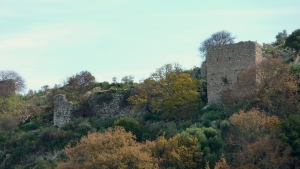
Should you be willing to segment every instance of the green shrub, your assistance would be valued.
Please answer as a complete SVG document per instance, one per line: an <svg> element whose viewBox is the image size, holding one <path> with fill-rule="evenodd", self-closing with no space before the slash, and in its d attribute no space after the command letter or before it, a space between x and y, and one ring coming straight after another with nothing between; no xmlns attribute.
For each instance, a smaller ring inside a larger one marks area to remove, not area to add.
<svg viewBox="0 0 300 169"><path fill-rule="evenodd" d="M10 132L2 131L0 129L0 147L4 146L9 139L10 138L9 133Z"/></svg>
<svg viewBox="0 0 300 169"><path fill-rule="evenodd" d="M192 120L184 120L186 121L181 121L183 122L178 123L178 129L183 130L184 130L192 125L193 121L192 123Z"/></svg>
<svg viewBox="0 0 300 169"><path fill-rule="evenodd" d="M210 120L206 119L202 122L202 125L205 127L210 127L211 126L210 122L211 124Z"/></svg>
<svg viewBox="0 0 300 169"><path fill-rule="evenodd" d="M117 120L114 123L115 126L120 126L125 127L123 128L127 131L125 132L132 132L136 137L138 141L141 141L141 126L137 120L133 118L121 118Z"/></svg>
<svg viewBox="0 0 300 169"><path fill-rule="evenodd" d="M170 138L174 136L180 132L177 128L177 127L176 123L172 122L171 122L167 124L165 128L164 126L164 133L166 138Z"/></svg>
<svg viewBox="0 0 300 169"><path fill-rule="evenodd" d="M53 160L38 160L34 168L32 169L53 169L57 168L57 162Z"/></svg>
<svg viewBox="0 0 300 169"><path fill-rule="evenodd" d="M88 132L94 131L90 124L88 123L82 123L77 127L76 132L78 134L80 135L78 136L83 136L88 134Z"/></svg>
<svg viewBox="0 0 300 169"><path fill-rule="evenodd" d="M28 154L32 154L33 153L37 150L36 143L37 134L28 133L20 132L21 133L17 133L7 142L6 147L7 148L12 150L12 152L9 157L6 161L7 162L11 164L14 164L25 159Z"/></svg>
<svg viewBox="0 0 300 169"><path fill-rule="evenodd" d="M142 130L142 141L144 141L148 140L152 141L156 139L160 136L163 135L164 129L163 131L164 127L164 122L154 122L156 123L146 124L148 125L143 125Z"/></svg>
<svg viewBox="0 0 300 169"><path fill-rule="evenodd" d="M47 151L64 148L71 140L78 138L78 136L75 136L75 133L68 131L59 131L53 127L49 128L47 128L40 133L36 143L40 150Z"/></svg>
<svg viewBox="0 0 300 169"><path fill-rule="evenodd" d="M76 118L71 121L70 121L62 126L61 129L67 131L67 130L71 131L76 132L76 130L80 124L88 122L87 121L87 119L85 118L79 117L81 118Z"/></svg>
<svg viewBox="0 0 300 169"><path fill-rule="evenodd" d="M146 121L150 120L155 121L161 121L161 116L159 114L153 113L146 113L144 116L144 117Z"/></svg>
<svg viewBox="0 0 300 169"><path fill-rule="evenodd" d="M111 91L109 92L99 92L95 93L97 94L97 99L96 97L97 101L97 104L101 104L105 102L106 103L110 103L113 99L113 95Z"/></svg>
<svg viewBox="0 0 300 169"><path fill-rule="evenodd" d="M220 134L216 129L212 128L208 128L202 127L203 128L198 128L194 127L196 128L188 128L184 131L180 133L181 138L182 137L192 137L190 136L196 137L200 146L201 152L203 152L203 167L205 164L205 162L209 162L211 168L213 168L213 166L220 158L222 154L226 155L225 152L224 148L225 144L222 140L220 136Z"/></svg>
<svg viewBox="0 0 300 169"><path fill-rule="evenodd" d="M92 127L93 128L97 130L95 131L103 131L110 127L113 127L114 125L114 121L118 118L113 117L107 118L98 118L92 117L94 118L89 118L88 120Z"/></svg>
<svg viewBox="0 0 300 169"><path fill-rule="evenodd" d="M35 130L39 128L41 126L39 124L30 122L28 123L27 123L23 125L20 126L20 129L26 132L31 130Z"/></svg>
<svg viewBox="0 0 300 169"><path fill-rule="evenodd" d="M279 135L283 142L284 142L293 148L291 154L296 157L300 160L300 115L298 114L292 114L282 122L282 125L283 133Z"/></svg>

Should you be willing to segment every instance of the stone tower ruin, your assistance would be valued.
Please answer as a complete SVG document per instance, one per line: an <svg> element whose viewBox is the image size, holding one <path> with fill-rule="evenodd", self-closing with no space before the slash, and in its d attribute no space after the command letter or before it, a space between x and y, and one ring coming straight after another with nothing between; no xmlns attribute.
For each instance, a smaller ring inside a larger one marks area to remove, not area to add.
<svg viewBox="0 0 300 169"><path fill-rule="evenodd" d="M241 71L262 61L262 50L260 45L255 42L248 41L246 42L241 42L233 44L222 44L214 46L209 46L207 50L206 62L205 64L207 70L206 75L207 73L207 88L208 104L216 104L221 103L221 92L230 87L238 81L238 75Z"/></svg>

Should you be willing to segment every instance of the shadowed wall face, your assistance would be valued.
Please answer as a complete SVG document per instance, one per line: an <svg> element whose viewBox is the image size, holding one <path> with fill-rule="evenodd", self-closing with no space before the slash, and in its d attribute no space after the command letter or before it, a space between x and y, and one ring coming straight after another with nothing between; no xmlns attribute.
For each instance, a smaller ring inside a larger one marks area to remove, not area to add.
<svg viewBox="0 0 300 169"><path fill-rule="evenodd" d="M207 84L208 104L217 104L221 103L221 92L228 88L232 87L232 85L238 81L238 74L243 70L262 61L262 50L260 45L255 42L247 41L249 42L241 42L233 44L218 45L214 46L209 46L207 50L206 66L207 68Z"/></svg>

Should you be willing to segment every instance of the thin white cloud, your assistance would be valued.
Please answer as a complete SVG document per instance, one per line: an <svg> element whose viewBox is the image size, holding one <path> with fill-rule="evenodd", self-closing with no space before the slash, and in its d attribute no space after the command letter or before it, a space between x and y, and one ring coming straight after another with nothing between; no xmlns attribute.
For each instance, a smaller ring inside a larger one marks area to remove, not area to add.
<svg viewBox="0 0 300 169"><path fill-rule="evenodd" d="M12 11L2 8L0 8L0 16L10 16L14 14Z"/></svg>
<svg viewBox="0 0 300 169"><path fill-rule="evenodd" d="M245 10L239 9L216 10L212 11L199 11L195 12L179 13L168 13L163 15L166 17L175 16L180 18L189 17L187 18L195 17L199 18L200 17L222 17L222 18L226 16L229 17L240 17L238 18L245 17L257 17L272 16L274 17L278 15L280 16L287 15L291 15L298 14L299 16L300 12L297 7L292 7L294 8L277 9L279 8L269 9L249 9ZM155 15L154 15L152 16L157 17L159 17ZM160 15L161 18L163 16L161 15Z"/></svg>
<svg viewBox="0 0 300 169"><path fill-rule="evenodd" d="M1 47L0 52L4 50L5 51L9 51L21 49L43 49L50 48L54 46L63 45L70 45L77 44L89 41L91 41L92 37L100 33L101 33L99 29L91 27L81 24L53 24L51 25L47 25L36 27L27 31L22 32L17 34L1 37L0 42Z"/></svg>
<svg viewBox="0 0 300 169"><path fill-rule="evenodd" d="M284 15L288 15L298 13L299 15L299 10L294 9L290 8L288 9L264 9L246 10L241 10L225 11L221 11L214 13L211 14L214 15L229 16L244 17L260 17L267 16Z"/></svg>

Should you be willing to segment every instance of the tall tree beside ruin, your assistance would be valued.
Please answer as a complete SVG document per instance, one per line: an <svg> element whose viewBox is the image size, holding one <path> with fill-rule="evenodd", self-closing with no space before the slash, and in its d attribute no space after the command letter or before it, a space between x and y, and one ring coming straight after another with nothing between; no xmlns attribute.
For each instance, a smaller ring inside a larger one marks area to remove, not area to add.
<svg viewBox="0 0 300 169"><path fill-rule="evenodd" d="M292 34L288 36L285 42L285 45L291 48L295 49L296 53L295 51L295 56L297 57L299 53L300 49L300 29L298 29L293 32L292 33Z"/></svg>
<svg viewBox="0 0 300 169"><path fill-rule="evenodd" d="M291 73L291 69L286 64L279 60L275 59L271 59L267 60L263 60L262 62L247 69L246 69L239 74L237 83L233 87L228 90L223 92L222 97L222 101L229 104L238 102L248 104L248 105L265 111L271 114L274 114L280 117L283 117L287 114L296 112L299 110L297 88L297 83L294 79Z"/></svg>
<svg viewBox="0 0 300 169"><path fill-rule="evenodd" d="M25 83L25 81L17 72L13 71L0 71L0 97L6 97L10 96L16 92L20 92L24 90L26 86Z"/></svg>
<svg viewBox="0 0 300 169"><path fill-rule="evenodd" d="M234 43L234 41L235 37L229 32L225 30L221 30L223 31L219 31L213 34L207 39L202 42L201 43L200 48L199 46L199 51L203 54L200 56L204 59L206 58L207 52L207 48L209 45L213 45L224 44Z"/></svg>

